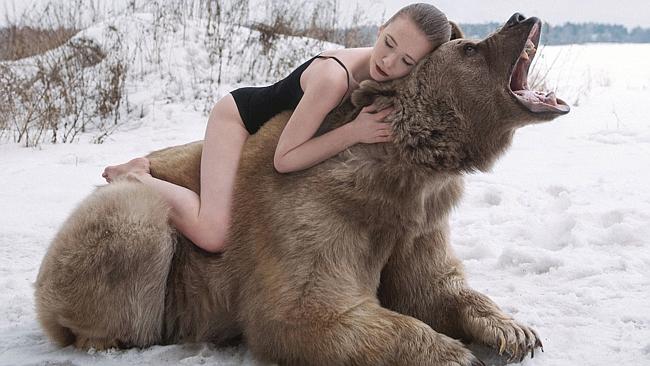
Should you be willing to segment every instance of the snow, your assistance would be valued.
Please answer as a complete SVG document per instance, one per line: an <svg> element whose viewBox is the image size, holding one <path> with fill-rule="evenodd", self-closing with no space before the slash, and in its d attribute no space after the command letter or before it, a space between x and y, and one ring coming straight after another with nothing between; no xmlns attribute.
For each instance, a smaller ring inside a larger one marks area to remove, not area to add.
<svg viewBox="0 0 650 366"><path fill-rule="evenodd" d="M550 123L526 127L517 132L513 146L490 173L468 176L465 196L452 217L452 242L457 253L463 260L470 285L491 297L507 312L538 330L546 350L521 363L530 366L575 365L650 365L650 242L650 172L650 125L646 107L650 99L650 45L595 45L546 47L540 50L538 69L544 71L554 64L546 79L559 96L574 105L571 113ZM32 288L44 253L58 228L76 205L98 185L105 184L100 175L106 165L122 162L150 151L203 138L207 115L188 98L171 98L168 89L191 78L188 53L166 50L185 72L161 78L159 74L131 81L128 86L148 113L127 115L128 121L102 144L91 144L92 133L83 134L74 144L43 144L36 148L25 148L10 142L0 143L0 365L260 365L245 347L219 348L206 344L189 344L103 352L84 352L69 347L61 349L47 340L36 320ZM235 68L228 70L228 84L212 93L219 97L238 82ZM488 364L503 364L503 360L477 346L476 351ZM199 43L190 43L185 49L194 49L197 61L204 56ZM88 31L101 42L101 31ZM195 81L204 91L206 80ZM191 92L190 86L182 85L182 91Z"/></svg>

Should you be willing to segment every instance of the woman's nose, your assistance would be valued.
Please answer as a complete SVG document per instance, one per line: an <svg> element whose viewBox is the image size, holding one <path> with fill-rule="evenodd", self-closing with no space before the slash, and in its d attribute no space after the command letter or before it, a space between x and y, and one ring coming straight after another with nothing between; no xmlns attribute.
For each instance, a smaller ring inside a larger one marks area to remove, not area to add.
<svg viewBox="0 0 650 366"><path fill-rule="evenodd" d="M384 66L387 68L391 68L394 64L396 59L394 54L387 54L383 59Z"/></svg>

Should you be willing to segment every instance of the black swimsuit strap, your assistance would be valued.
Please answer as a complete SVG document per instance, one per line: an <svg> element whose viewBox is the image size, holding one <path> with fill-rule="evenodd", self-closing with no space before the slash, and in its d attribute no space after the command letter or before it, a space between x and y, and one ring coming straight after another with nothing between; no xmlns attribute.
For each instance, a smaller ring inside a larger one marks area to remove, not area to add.
<svg viewBox="0 0 650 366"><path fill-rule="evenodd" d="M339 104L340 105L342 104L346 97L350 87L350 76L348 70L344 64L337 58L334 56L326 56L318 55L315 57L320 58L329 58L333 59L344 68L347 78L347 88L346 93Z"/></svg>

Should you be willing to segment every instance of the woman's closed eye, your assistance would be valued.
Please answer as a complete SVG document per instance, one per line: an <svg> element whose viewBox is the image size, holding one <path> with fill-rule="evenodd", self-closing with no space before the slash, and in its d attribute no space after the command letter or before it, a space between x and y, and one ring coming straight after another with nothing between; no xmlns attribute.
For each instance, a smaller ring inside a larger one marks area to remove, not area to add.
<svg viewBox="0 0 650 366"><path fill-rule="evenodd" d="M403 63L409 67L414 65L415 64L411 62L406 59L402 59ZM388 37L385 37L385 45L390 48L394 48L394 46L389 43Z"/></svg>

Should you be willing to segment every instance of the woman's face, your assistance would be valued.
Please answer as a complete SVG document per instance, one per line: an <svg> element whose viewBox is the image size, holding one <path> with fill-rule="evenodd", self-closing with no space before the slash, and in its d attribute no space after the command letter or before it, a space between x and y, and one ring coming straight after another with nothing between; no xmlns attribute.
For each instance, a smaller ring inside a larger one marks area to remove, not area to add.
<svg viewBox="0 0 650 366"><path fill-rule="evenodd" d="M408 16L400 16L385 27L380 28L377 40L372 50L370 62L370 74L371 78L377 81L385 81L399 78L406 75L412 70L416 63L432 50L432 46L424 34Z"/></svg>

